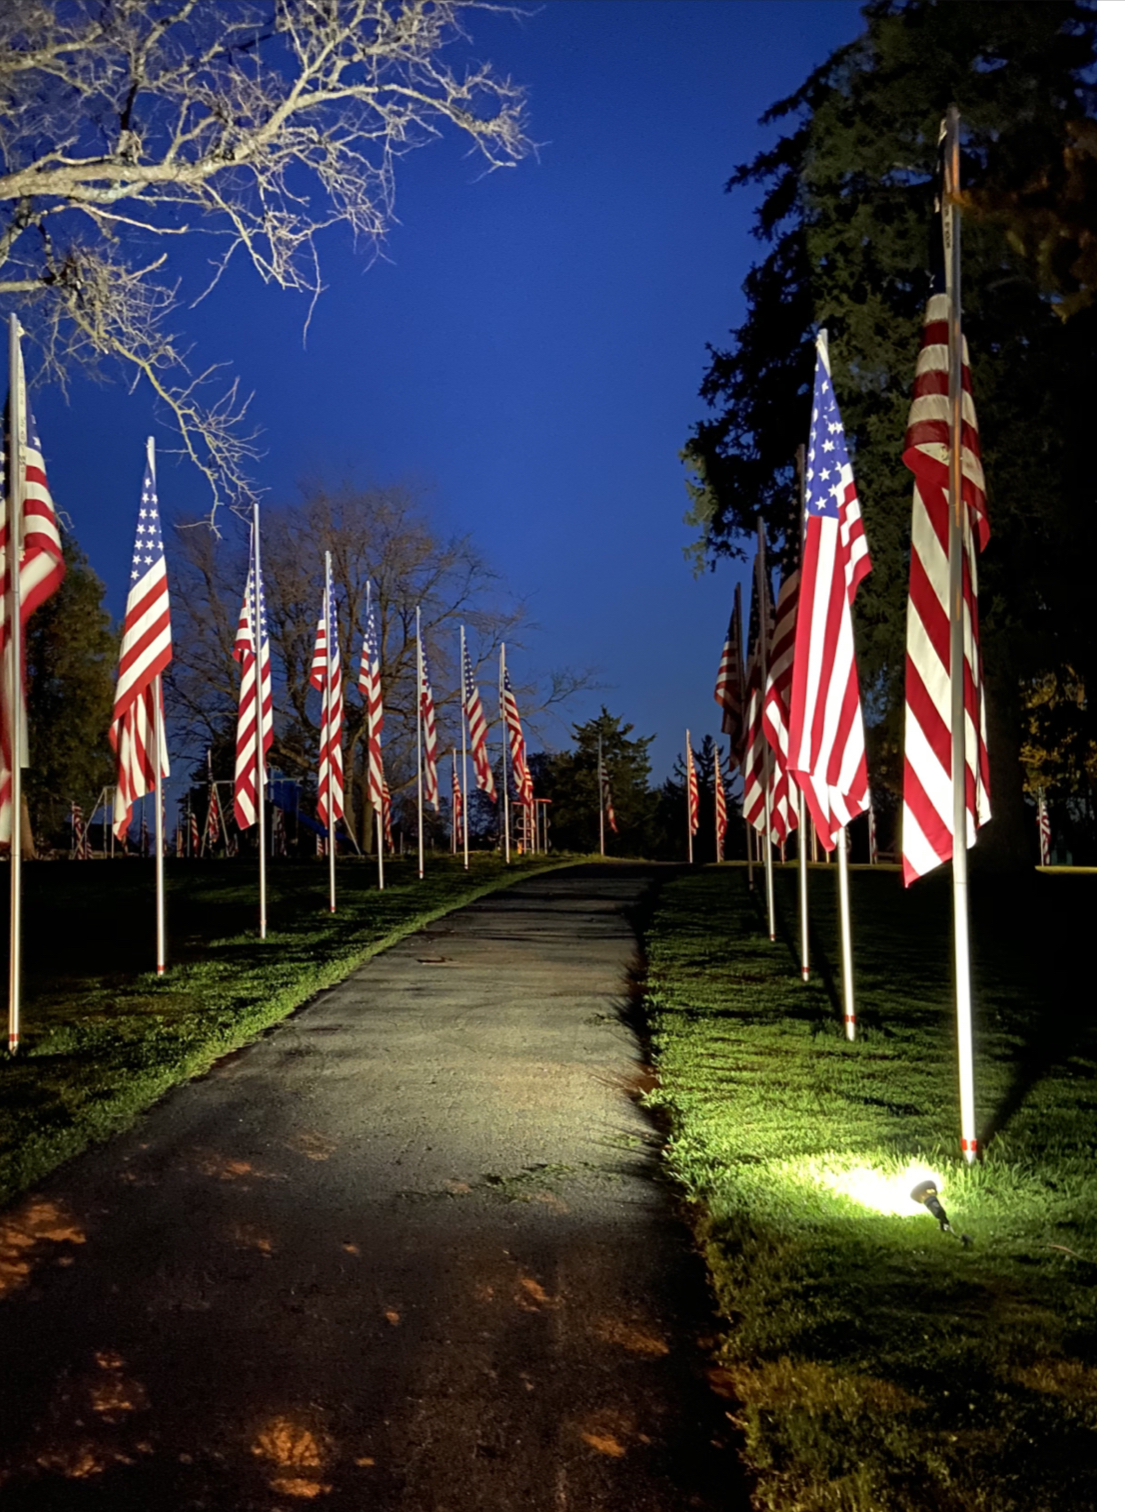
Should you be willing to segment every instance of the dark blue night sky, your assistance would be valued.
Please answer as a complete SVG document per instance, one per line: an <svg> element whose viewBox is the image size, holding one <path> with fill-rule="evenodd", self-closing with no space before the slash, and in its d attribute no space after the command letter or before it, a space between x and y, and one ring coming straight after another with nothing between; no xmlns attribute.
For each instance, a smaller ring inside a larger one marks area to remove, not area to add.
<svg viewBox="0 0 1125 1512"><path fill-rule="evenodd" d="M730 563L696 581L684 557L686 497L678 451L704 407L698 395L709 341L722 345L743 314L740 285L758 245L750 238L751 191L722 192L732 169L777 138L757 118L862 26L857 3L694 0L552 0L524 19L471 15L474 52L527 87L538 158L487 176L452 138L400 162L395 225L378 261L339 234L321 246L327 287L304 341L305 306L236 270L196 312L185 307L206 281L201 243L184 266L184 306L174 323L194 343L193 364L225 360L255 397L252 413L267 452L256 471L274 501L293 497L299 479L419 482L446 530L470 532L537 621L517 674L561 664L597 664L604 690L575 700L570 717L587 718L602 702L655 739L655 775L667 775L689 724L695 737L719 729L712 689L738 569ZM122 614L147 433L171 446L146 394L76 382L69 399L42 389L33 396L54 495L109 590L110 611ZM188 467L162 463L159 482L164 522L206 510L205 487ZM531 745L566 742L559 724L532 734Z"/></svg>

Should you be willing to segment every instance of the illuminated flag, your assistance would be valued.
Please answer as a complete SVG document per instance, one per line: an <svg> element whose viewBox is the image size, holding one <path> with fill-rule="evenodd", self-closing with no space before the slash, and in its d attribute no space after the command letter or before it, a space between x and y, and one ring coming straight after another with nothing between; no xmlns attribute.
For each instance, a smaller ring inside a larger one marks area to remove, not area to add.
<svg viewBox="0 0 1125 1512"><path fill-rule="evenodd" d="M318 817L330 835L334 832L335 823L343 814L342 728L343 688L336 605L330 563L326 561L324 607L318 625L310 682L322 694L318 767Z"/></svg>
<svg viewBox="0 0 1125 1512"><path fill-rule="evenodd" d="M384 722L384 709L378 641L369 583L366 616L360 662L358 685L365 709L368 739L367 794L372 804L376 824L381 824L388 841L390 830L390 796L385 775L382 748L382 734Z"/></svg>
<svg viewBox="0 0 1125 1512"><path fill-rule="evenodd" d="M738 749L743 735L743 694L739 672L739 650L741 631L739 620L739 601L737 593L722 652L713 696L722 710L721 731L730 736L731 760L732 769L738 766Z"/></svg>
<svg viewBox="0 0 1125 1512"><path fill-rule="evenodd" d="M949 462L952 433L949 388L948 322L950 310L944 258L938 258L933 275L934 290L926 306L923 342L917 364L903 460L914 476L906 648L903 847L904 880L907 885L950 858L953 852L952 685L950 674L949 553ZM987 504L967 345L962 339L962 593L965 612L963 661L966 845L975 845L978 829L990 818L989 773L982 689L977 596L977 557L989 540Z"/></svg>
<svg viewBox="0 0 1125 1512"><path fill-rule="evenodd" d="M167 572L152 464L147 457L134 542L119 668L109 740L117 758L117 783L114 802L114 826L119 839L126 838L134 802L156 787L158 767L162 778L170 774L164 740L161 674L171 661L170 611Z"/></svg>
<svg viewBox="0 0 1125 1512"><path fill-rule="evenodd" d="M716 828L716 858L720 863L724 858L725 835L728 825L725 789L721 769L718 746L714 747L714 777Z"/></svg>
<svg viewBox="0 0 1125 1512"><path fill-rule="evenodd" d="M437 765L437 745L436 714L428 672L428 666L419 622L417 633L419 666L418 675L418 702L421 731L421 755L424 799L440 812L440 802Z"/></svg>
<svg viewBox="0 0 1125 1512"><path fill-rule="evenodd" d="M17 391L9 396L5 458L0 461L0 676L0 848L10 844L12 817L12 753L15 748L23 753L22 765L26 765L26 705L22 674L18 689L11 687L10 646L10 574L11 504L7 494L6 461L14 447L22 457L23 495L19 534L22 544L18 577L20 601L20 626L25 629L32 612L58 590L65 575L61 542L35 421L27 405L22 356L17 344Z"/></svg>
<svg viewBox="0 0 1125 1512"><path fill-rule="evenodd" d="M821 331L817 340L805 497L805 541L797 607L789 714L788 767L804 792L820 843L828 850L835 848L835 838L847 822L870 806L861 708L851 615L856 589L871 568L854 479L829 370L826 332Z"/></svg>
<svg viewBox="0 0 1125 1512"><path fill-rule="evenodd" d="M250 563L233 653L241 668L236 745L233 813L238 828L245 829L258 821L258 725L256 707L256 670L260 659L262 716L262 765L273 741L270 654L263 586L256 575L254 540L251 532ZM256 654L253 620L258 619L258 649ZM237 844L231 844L230 854L237 854Z"/></svg>
<svg viewBox="0 0 1125 1512"><path fill-rule="evenodd" d="M184 859L184 837L182 825L178 825L176 830L175 849L175 854L177 858Z"/></svg>
<svg viewBox="0 0 1125 1512"><path fill-rule="evenodd" d="M526 750L519 713L507 668L505 663L502 690L502 717L507 731L512 764L512 771L520 802L530 808L534 800L532 779L527 761Z"/></svg>
<svg viewBox="0 0 1125 1512"><path fill-rule="evenodd" d="M487 730L478 689L477 689L462 629L462 642L464 711L469 737L469 743L476 775L476 786L495 803L498 797L486 746Z"/></svg>
<svg viewBox="0 0 1125 1512"><path fill-rule="evenodd" d="M1043 790L1041 787L1038 792L1037 807L1037 822L1040 851L1040 864L1046 866L1050 864L1051 827Z"/></svg>
<svg viewBox="0 0 1125 1512"><path fill-rule="evenodd" d="M91 855L88 834L81 806L76 803L71 803L71 817L74 859L90 859Z"/></svg>
<svg viewBox="0 0 1125 1512"><path fill-rule="evenodd" d="M284 811L280 808L275 806L273 814L273 854L278 857L283 857L287 855L287 838Z"/></svg>
<svg viewBox="0 0 1125 1512"><path fill-rule="evenodd" d="M193 808L190 813L190 824L189 828L190 838L190 853L193 858L198 858L200 854L200 836L197 817Z"/></svg>

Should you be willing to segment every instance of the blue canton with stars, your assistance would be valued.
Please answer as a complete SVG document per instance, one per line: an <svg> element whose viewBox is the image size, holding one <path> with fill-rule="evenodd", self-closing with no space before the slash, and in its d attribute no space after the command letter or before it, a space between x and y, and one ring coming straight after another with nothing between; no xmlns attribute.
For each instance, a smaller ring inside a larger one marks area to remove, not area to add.
<svg viewBox="0 0 1125 1512"><path fill-rule="evenodd" d="M163 570L165 565L163 544L155 482L151 469L146 465L129 581L133 586L157 565Z"/></svg>
<svg viewBox="0 0 1125 1512"><path fill-rule="evenodd" d="M818 344L816 359L812 418L809 442L805 500L808 517L838 519L844 502L844 492L853 477L844 439L844 430L823 351Z"/></svg>

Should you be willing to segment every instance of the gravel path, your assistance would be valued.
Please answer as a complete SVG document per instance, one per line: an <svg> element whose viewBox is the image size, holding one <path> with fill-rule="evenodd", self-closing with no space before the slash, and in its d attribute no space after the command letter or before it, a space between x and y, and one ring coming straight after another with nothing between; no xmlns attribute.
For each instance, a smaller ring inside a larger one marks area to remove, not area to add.
<svg viewBox="0 0 1125 1512"><path fill-rule="evenodd" d="M708 1390L701 1336L710 1325L703 1276L657 1171L655 1134L630 1095L643 1075L634 1038L620 1017L637 948L628 915L654 877L653 867L582 867L539 877L471 905L401 943L204 1078L169 1095L126 1135L74 1162L0 1219L0 1505L18 1508L246 1512L314 1504L338 1510L647 1512L746 1507L722 1402Z"/></svg>

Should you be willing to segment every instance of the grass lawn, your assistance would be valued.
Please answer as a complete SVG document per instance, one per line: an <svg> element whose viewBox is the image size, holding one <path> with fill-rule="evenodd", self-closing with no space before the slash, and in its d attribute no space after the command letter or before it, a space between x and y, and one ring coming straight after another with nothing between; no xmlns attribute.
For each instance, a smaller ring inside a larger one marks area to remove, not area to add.
<svg viewBox="0 0 1125 1512"><path fill-rule="evenodd" d="M139 861L24 864L24 983L21 1046L15 1058L0 1052L0 1206L86 1145L120 1130L172 1085L203 1072L220 1056L240 1046L410 931L465 902L559 861L515 860L509 869L492 854L477 854L467 874L458 859L427 857L425 881L418 881L416 856L388 863L386 892L379 893L372 862L341 861L337 869L337 914L327 912L327 864L283 862L269 868L269 938L259 940L257 861L169 862L166 868L169 971L160 979L154 973L154 867ZM6 985L6 930L3 957Z"/></svg>
<svg viewBox="0 0 1125 1512"><path fill-rule="evenodd" d="M985 1155L971 1170L960 1159L956 1043L951 978L950 883L945 872L904 891L897 870L856 868L851 875L858 1036L846 1042L837 992L836 876L828 867L811 872L813 982L803 987L796 969L795 867L777 873L780 939L771 947L762 928L761 893L748 895L744 865L682 875L663 888L647 931L647 1013L660 1085L647 1098L668 1120L668 1161L688 1196L726 1330L717 1352L754 1479L754 1509L913 1512L1072 1512L1094 1506L1096 1213L1094 951L1096 876L1032 874L1018 884L977 877L971 883L978 1123ZM922 1174L937 1176L950 1222L973 1239L966 1248L908 1195Z"/></svg>

